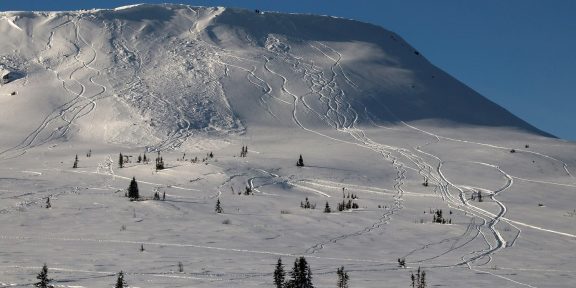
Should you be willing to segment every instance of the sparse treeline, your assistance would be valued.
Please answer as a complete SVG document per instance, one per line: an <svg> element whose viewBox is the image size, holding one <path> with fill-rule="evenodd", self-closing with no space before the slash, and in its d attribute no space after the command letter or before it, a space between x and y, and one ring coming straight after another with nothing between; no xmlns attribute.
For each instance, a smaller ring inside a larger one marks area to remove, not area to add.
<svg viewBox="0 0 576 288"><path fill-rule="evenodd" d="M314 288L312 280L312 270L305 257L299 257L295 259L292 270L289 273L290 279L286 278L286 272L281 258L278 259L273 274L273 283L276 288ZM427 284L426 272L419 267L418 268L415 275L413 271L410 276L411 282L409 287L416 288L426 288ZM50 283L54 281L48 277L48 268L45 263L36 278L38 282L34 283L34 287L45 288L55 288ZM336 270L336 288L349 288L349 282L350 278L343 265ZM121 288L128 287L124 277L124 272L120 271L117 275L116 282L114 288ZM182 273L184 270L182 262L178 262L178 272ZM144 251L143 244L140 251Z"/></svg>
<svg viewBox="0 0 576 288"><path fill-rule="evenodd" d="M299 257L295 259L294 265L289 274L291 279L286 279L286 273L281 258L278 259L273 275L273 281L276 288L313 288L312 275L311 267L309 265L305 257ZM336 287L341 288L348 288L349 277L343 266L340 266L336 272L337 276Z"/></svg>
<svg viewBox="0 0 576 288"><path fill-rule="evenodd" d="M46 264L44 264L42 268L40 273L37 275L36 279L38 279L38 282L34 283L34 287L43 288L54 288L54 286L50 284L54 280L49 278L48 277L48 268ZM121 270L118 274L116 283L114 287L117 288L121 288L128 287L125 280L124 279L124 274Z"/></svg>

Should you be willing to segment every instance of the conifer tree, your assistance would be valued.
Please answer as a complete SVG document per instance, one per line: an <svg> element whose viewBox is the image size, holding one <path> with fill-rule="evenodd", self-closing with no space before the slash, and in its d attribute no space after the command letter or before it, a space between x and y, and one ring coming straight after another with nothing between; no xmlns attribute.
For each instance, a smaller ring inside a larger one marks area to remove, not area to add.
<svg viewBox="0 0 576 288"><path fill-rule="evenodd" d="M75 159L73 164L73 168L78 168L78 164L79 160L78 161L78 156L76 153Z"/></svg>
<svg viewBox="0 0 576 288"><path fill-rule="evenodd" d="M344 271L344 267L342 265L342 267L337 269L338 280L337 285L338 288L348 288L348 283L349 277L347 273L347 272Z"/></svg>
<svg viewBox="0 0 576 288"><path fill-rule="evenodd" d="M123 168L124 166L124 158L122 154L122 153L119 154L119 158L118 162L119 168Z"/></svg>
<svg viewBox="0 0 576 288"><path fill-rule="evenodd" d="M219 198L218 197L215 208L215 212L220 214L221 213L223 212Z"/></svg>
<svg viewBox="0 0 576 288"><path fill-rule="evenodd" d="M301 257L295 260L294 266L290 274L292 278L286 284L286 288L313 288L312 279L312 275L311 270L305 258Z"/></svg>
<svg viewBox="0 0 576 288"><path fill-rule="evenodd" d="M283 288L285 284L285 274L284 267L282 263L281 258L279 258L277 263L276 268L274 272L274 283L276 286L276 288Z"/></svg>
<svg viewBox="0 0 576 288"><path fill-rule="evenodd" d="M128 188L128 197L132 199L138 199L139 197L139 192L138 185L135 179L135 177L133 177Z"/></svg>
<svg viewBox="0 0 576 288"><path fill-rule="evenodd" d="M51 208L50 198L48 197L47 196L46 205L45 207L47 208Z"/></svg>
<svg viewBox="0 0 576 288"><path fill-rule="evenodd" d="M331 213L331 209L328 202L326 202L325 209L324 208L324 213Z"/></svg>
<svg viewBox="0 0 576 288"><path fill-rule="evenodd" d="M142 157L140 154L137 159L137 163L141 163L142 161Z"/></svg>
<svg viewBox="0 0 576 288"><path fill-rule="evenodd" d="M37 276L36 278L40 281L34 284L35 287L44 288L53 288L53 286L49 283L54 279L49 279L47 275L48 273L48 269L46 264L44 264L41 271Z"/></svg>
<svg viewBox="0 0 576 288"><path fill-rule="evenodd" d="M147 153L144 153L142 161L146 164L148 161L146 154Z"/></svg>
<svg viewBox="0 0 576 288"><path fill-rule="evenodd" d="M121 270L118 274L117 282L116 283L115 288L122 288L127 287L127 285L124 279L124 275L122 271Z"/></svg>
<svg viewBox="0 0 576 288"><path fill-rule="evenodd" d="M296 165L299 167L303 167L304 165L304 163L302 155L300 155Z"/></svg>

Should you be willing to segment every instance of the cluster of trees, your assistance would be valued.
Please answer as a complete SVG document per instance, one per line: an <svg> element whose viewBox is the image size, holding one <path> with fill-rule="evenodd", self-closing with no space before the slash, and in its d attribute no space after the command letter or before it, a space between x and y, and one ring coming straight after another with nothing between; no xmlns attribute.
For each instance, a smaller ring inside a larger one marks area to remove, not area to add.
<svg viewBox="0 0 576 288"><path fill-rule="evenodd" d="M73 163L73 167L71 167L75 169L78 168L79 161L78 156L78 154L76 154L75 159ZM91 157L92 150L91 149L87 152L86 156L87 158Z"/></svg>
<svg viewBox="0 0 576 288"><path fill-rule="evenodd" d="M301 208L306 209L314 209L316 208L316 204L311 204L308 198L309 197L306 197L304 202L301 201L300 206Z"/></svg>
<svg viewBox="0 0 576 288"><path fill-rule="evenodd" d="M291 279L286 280L285 278L286 274L281 259L278 260L274 274L274 283L277 288L313 288L312 277L312 273L309 265L304 257L300 257L295 260L293 269L290 273Z"/></svg>
<svg viewBox="0 0 576 288"><path fill-rule="evenodd" d="M142 199L140 198L138 184L134 176L127 189L125 196L129 198L133 201ZM157 188L154 194L152 199L155 200L166 200L166 192L163 192L161 197L161 195Z"/></svg>
<svg viewBox="0 0 576 288"><path fill-rule="evenodd" d="M449 219L444 218L442 209L436 209L433 213L433 223L446 224L451 224L451 218ZM450 213L451 214L452 214L451 210Z"/></svg>
<svg viewBox="0 0 576 288"><path fill-rule="evenodd" d="M142 163L146 164L149 163L149 158L148 160L147 156L145 152L142 157L142 155L139 155L137 159L137 163Z"/></svg>
<svg viewBox="0 0 576 288"><path fill-rule="evenodd" d="M162 197L161 197L159 192L157 191L154 193L153 200L160 200L164 201L166 196L166 194L167 193L163 192Z"/></svg>
<svg viewBox="0 0 576 288"><path fill-rule="evenodd" d="M274 284L276 288L313 288L311 268L304 257L300 257L295 260L294 265L290 273L290 279L286 279L286 273L281 258L278 259L273 275L274 279ZM343 266L337 269L337 288L348 288L349 277Z"/></svg>
<svg viewBox="0 0 576 288"><path fill-rule="evenodd" d="M359 207L359 206L356 202L352 202L354 201L349 199L348 201L347 201L343 199L342 202L338 203L338 207L337 207L339 212L346 211L352 209L358 209Z"/></svg>
<svg viewBox="0 0 576 288"><path fill-rule="evenodd" d="M413 273L411 273L411 287L414 288L424 288L427 286L426 279L426 275L425 271L421 270L420 266L417 271L416 275Z"/></svg>
<svg viewBox="0 0 576 288"><path fill-rule="evenodd" d="M242 146L241 150L240 157L247 157L248 149L248 147L246 146Z"/></svg>
<svg viewBox="0 0 576 288"><path fill-rule="evenodd" d="M472 201L477 200L479 202L483 202L484 200L483 201L483 196L481 191L476 191L478 192L472 193L471 198Z"/></svg>

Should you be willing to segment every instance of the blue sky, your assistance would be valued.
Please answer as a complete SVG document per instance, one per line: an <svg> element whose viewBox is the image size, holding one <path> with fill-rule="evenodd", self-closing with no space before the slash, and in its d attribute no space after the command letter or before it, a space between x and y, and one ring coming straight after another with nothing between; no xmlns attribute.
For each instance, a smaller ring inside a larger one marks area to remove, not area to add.
<svg viewBox="0 0 576 288"><path fill-rule="evenodd" d="M576 140L576 57L576 1L568 0L543 1L539 0L494 0L472 1L450 0L376 0L372 1L360 0L354 1L332 0L217 0L191 1L182 0L174 2L200 6L219 6L340 16L380 25L401 35L433 63L493 101L539 128L564 139ZM90 1L55 1L33 0L7 1L0 0L0 10L62 10L115 7L128 4L141 3L145 1ZM168 2L148 0L147 4Z"/></svg>

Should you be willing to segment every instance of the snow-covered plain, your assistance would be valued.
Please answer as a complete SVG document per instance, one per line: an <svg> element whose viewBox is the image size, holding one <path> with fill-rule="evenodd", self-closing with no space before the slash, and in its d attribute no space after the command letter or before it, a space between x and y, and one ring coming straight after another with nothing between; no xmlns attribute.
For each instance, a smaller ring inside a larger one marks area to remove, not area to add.
<svg viewBox="0 0 576 288"><path fill-rule="evenodd" d="M272 287L272 272L279 256L289 270L296 256L305 256L311 264L315 287L335 287L336 269L343 265L350 275L350 287L409 287L411 273L420 266L426 271L429 287L576 287L576 255L572 252L576 241L576 144L549 137L436 68L396 34L372 25L344 19L308 15L260 14L243 10L165 5L136 5L117 9L70 12L0 12L0 63L14 71L18 78L0 88L0 287L29 287L45 262L58 287L111 287L122 269L131 287ZM131 202L123 196L132 176L137 178L142 196L151 197L154 192L166 193L166 200ZM357 195L360 209L344 212L322 213L327 201L334 211L341 200L343 192ZM134 158L145 153L153 160L160 150L168 169L156 172L152 164L137 164ZM441 209L452 224L433 224L431 210ZM118 153L131 156L133 161L118 169ZM318 206L315 210L299 208L306 197ZM213 212L217 198L222 202L223 214ZM484 196L484 202L470 199L479 190ZM238 157L243 145L248 145L248 157ZM397 258L406 258L407 268L399 268ZM306 167L294 166L301 153ZM237 195L250 186L255 195ZM79 157L78 168L72 169L75 154ZM202 162L211 151L215 157ZM48 197L52 207L44 208ZM185 271L177 272L181 261Z"/></svg>

